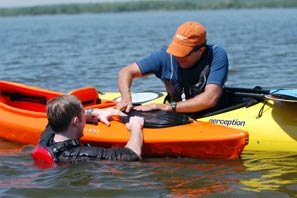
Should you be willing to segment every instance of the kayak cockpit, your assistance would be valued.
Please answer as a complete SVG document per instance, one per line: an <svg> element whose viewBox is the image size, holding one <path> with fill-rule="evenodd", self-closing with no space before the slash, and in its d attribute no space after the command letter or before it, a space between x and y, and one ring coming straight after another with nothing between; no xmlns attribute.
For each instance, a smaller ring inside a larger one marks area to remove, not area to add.
<svg viewBox="0 0 297 198"><path fill-rule="evenodd" d="M224 90L224 92L219 102L215 107L192 114L190 116L195 119L206 117L226 112L230 111L244 107L249 107L261 102L265 101L265 100L264 96L254 95L256 96L251 96L234 92L229 92L231 91Z"/></svg>
<svg viewBox="0 0 297 198"><path fill-rule="evenodd" d="M62 95L67 93L58 92L44 89L7 81L0 81L0 105L2 109L5 109L10 112L28 116L39 117L45 117L46 109L46 105L49 100L57 96ZM92 87L83 87L71 91L67 94L75 95L80 99L82 103L85 108L92 106L99 108L114 106L116 103L115 101L100 99L96 88Z"/></svg>
<svg viewBox="0 0 297 198"><path fill-rule="evenodd" d="M37 112L45 112L46 110L46 103L48 100L49 99L45 96L32 95L28 95L23 93L11 91L2 91L0 97L0 101L8 106L19 109Z"/></svg>

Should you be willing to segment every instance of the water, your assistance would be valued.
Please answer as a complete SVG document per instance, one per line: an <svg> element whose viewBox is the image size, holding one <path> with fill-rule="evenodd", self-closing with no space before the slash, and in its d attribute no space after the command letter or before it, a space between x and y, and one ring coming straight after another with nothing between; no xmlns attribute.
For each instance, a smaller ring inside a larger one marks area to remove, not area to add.
<svg viewBox="0 0 297 198"><path fill-rule="evenodd" d="M208 29L208 41L222 46L227 50L230 66L228 85L232 86L253 87L257 85L269 88L279 87L284 88L296 88L297 54L297 9L256 9L252 10L181 11L163 12L126 13L18 17L0 18L0 79L18 82L58 91L67 92L73 89L85 86L94 86L101 91L117 91L117 73L121 67L134 62L153 51L168 45L178 25L189 20L199 21ZM33 147L20 145L0 140L0 197L39 197L42 193L47 197L181 197L297 197L297 153L272 153L244 152L240 160L206 160L179 158L153 158L145 159L141 162L92 162L61 166L50 169L41 169L33 164L30 154ZM132 86L132 91L151 90L164 90L163 85L152 76L143 80L136 79Z"/></svg>

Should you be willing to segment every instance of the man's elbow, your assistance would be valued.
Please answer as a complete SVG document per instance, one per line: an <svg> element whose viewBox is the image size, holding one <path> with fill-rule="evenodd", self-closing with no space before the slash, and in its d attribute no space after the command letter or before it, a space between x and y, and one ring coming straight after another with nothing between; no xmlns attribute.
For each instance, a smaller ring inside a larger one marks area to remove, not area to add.
<svg viewBox="0 0 297 198"><path fill-rule="evenodd" d="M139 68L138 69L138 65L135 63L128 65L122 68L118 73L118 78L125 77L133 78L137 77L141 77L142 75Z"/></svg>
<svg viewBox="0 0 297 198"><path fill-rule="evenodd" d="M210 97L209 96L206 102L206 104L207 108L211 108L216 106L218 103L221 97L221 94L217 94L219 95L214 95Z"/></svg>
<svg viewBox="0 0 297 198"><path fill-rule="evenodd" d="M218 103L219 102L223 92L223 89L222 88L215 85L209 85L209 88L212 88L206 91L206 95L205 95L207 99L206 102L206 104L208 107L209 108L215 107Z"/></svg>
<svg viewBox="0 0 297 198"><path fill-rule="evenodd" d="M207 104L208 108L210 108L215 107L218 103L219 99L218 98L214 98L207 101L209 102Z"/></svg>
<svg viewBox="0 0 297 198"><path fill-rule="evenodd" d="M123 74L127 72L128 68L128 66L121 68L118 73L118 77L122 76Z"/></svg>

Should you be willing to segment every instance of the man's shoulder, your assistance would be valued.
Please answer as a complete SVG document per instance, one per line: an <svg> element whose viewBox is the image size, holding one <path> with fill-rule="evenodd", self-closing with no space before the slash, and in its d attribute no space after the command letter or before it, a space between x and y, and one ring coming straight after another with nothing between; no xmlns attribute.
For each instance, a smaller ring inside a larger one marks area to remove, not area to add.
<svg viewBox="0 0 297 198"><path fill-rule="evenodd" d="M169 56L171 55L167 53L167 49L166 48L162 48L160 49L156 51L155 50L155 54L157 54L159 56Z"/></svg>
<svg viewBox="0 0 297 198"><path fill-rule="evenodd" d="M142 66L143 65L147 66L147 64L150 65L152 65L152 63L156 63L154 64L157 65L161 64L165 61L171 60L170 59L170 53L169 55L166 51L166 48L161 48L163 49L160 49L151 53L150 55L143 58L136 62L138 66Z"/></svg>
<svg viewBox="0 0 297 198"><path fill-rule="evenodd" d="M217 52L226 52L225 48L221 46L216 44L217 45L210 45L210 46L215 54L216 51Z"/></svg>
<svg viewBox="0 0 297 198"><path fill-rule="evenodd" d="M213 57L225 57L227 56L227 52L226 51L222 46L218 45L209 45L212 50Z"/></svg>

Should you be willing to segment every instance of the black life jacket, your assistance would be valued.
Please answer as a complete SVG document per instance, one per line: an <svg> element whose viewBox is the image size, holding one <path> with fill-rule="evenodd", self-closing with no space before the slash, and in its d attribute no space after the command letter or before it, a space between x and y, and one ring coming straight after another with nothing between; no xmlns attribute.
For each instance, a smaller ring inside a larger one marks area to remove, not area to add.
<svg viewBox="0 0 297 198"><path fill-rule="evenodd" d="M136 161L141 159L134 151L126 147L122 148L118 147L111 148L95 147L91 146L87 143L83 145L80 144L79 140L76 139L68 140L61 142L54 142L54 137L55 133L48 125L45 130L42 134L38 146L34 150L32 154L33 158L37 160L52 164L53 166L57 162L71 162L79 160L99 159L100 160L106 159L111 160Z"/></svg>
<svg viewBox="0 0 297 198"><path fill-rule="evenodd" d="M49 162L59 162L60 160L59 158L62 153L66 150L81 146L79 140L73 139L75 140L67 140L62 142L54 143L54 137L55 133L48 125L45 130L41 135L41 137L39 143L34 150L32 154L33 158L35 159L44 161Z"/></svg>

